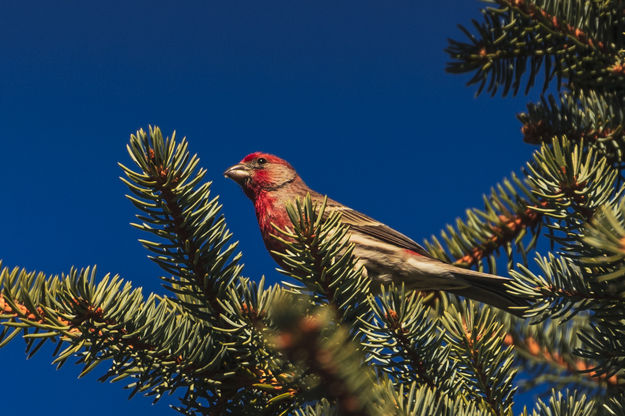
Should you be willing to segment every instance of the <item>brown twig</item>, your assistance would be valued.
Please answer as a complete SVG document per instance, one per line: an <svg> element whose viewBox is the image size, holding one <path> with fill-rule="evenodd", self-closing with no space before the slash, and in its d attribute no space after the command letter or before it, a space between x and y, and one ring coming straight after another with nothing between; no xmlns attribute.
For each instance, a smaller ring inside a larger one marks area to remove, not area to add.
<svg viewBox="0 0 625 416"><path fill-rule="evenodd" d="M604 383L615 386L621 384L621 380L615 375L608 377L604 374L599 374L595 371L591 370L592 365L581 359L566 360L561 353L549 351L547 348L541 346L537 340L530 336L522 340L509 333L504 337L504 344L513 346L518 349L522 350L536 359L546 362L565 371L584 376L595 382Z"/></svg>
<svg viewBox="0 0 625 416"><path fill-rule="evenodd" d="M521 231L526 228L532 227L538 224L542 218L542 214L528 205L522 212L509 216L499 215L499 224L490 226L493 234L488 240L478 246L473 248L465 255L454 262L455 265L470 266L478 263L484 258L488 256L502 246L514 240ZM542 202L540 206L546 206L546 202Z"/></svg>
<svg viewBox="0 0 625 416"><path fill-rule="evenodd" d="M276 339L276 345L279 350L283 351L288 358L293 361L304 361L309 368L321 378L320 386L325 392L327 396L335 398L341 415L354 416L364 416L368 415L358 397L345 385L345 381L339 376L338 366L332 352L326 349L322 344L321 330L322 322L318 316L305 316L290 329L282 331Z"/></svg>
<svg viewBox="0 0 625 416"><path fill-rule="evenodd" d="M520 128L523 135L523 140L527 143L537 145L541 144L546 141L550 141L553 137L561 134L562 132L554 128L541 119L535 122L526 123ZM622 138L623 134L615 135L616 130L606 127L604 128L581 130L566 130L567 138L574 141L579 141L583 140L593 142L597 142L607 138L617 139Z"/></svg>

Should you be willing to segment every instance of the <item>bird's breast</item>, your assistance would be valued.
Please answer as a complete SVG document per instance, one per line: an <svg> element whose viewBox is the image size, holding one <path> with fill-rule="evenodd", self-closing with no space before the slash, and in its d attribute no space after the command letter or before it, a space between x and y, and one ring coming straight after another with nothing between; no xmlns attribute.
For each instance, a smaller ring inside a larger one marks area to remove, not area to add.
<svg viewBox="0 0 625 416"><path fill-rule="evenodd" d="M265 245L268 250L284 251L284 244L275 238L274 235L279 235L279 231L274 228L277 227L283 229L290 225L290 221L284 207L277 198L267 193L260 193L254 202L256 214L259 226Z"/></svg>

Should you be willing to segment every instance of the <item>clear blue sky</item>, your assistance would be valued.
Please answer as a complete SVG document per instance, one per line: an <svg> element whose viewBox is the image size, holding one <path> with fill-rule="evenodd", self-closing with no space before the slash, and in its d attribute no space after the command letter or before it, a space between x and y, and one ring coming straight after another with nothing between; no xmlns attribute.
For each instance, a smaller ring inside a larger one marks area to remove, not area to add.
<svg viewBox="0 0 625 416"><path fill-rule="evenodd" d="M161 273L136 240L142 235L128 225L136 211L125 198L117 162L131 163L124 148L130 133L151 123L189 138L191 151L198 153L210 179L214 179L213 192L220 195L227 221L244 254L245 274L257 279L263 274L274 281L280 278L262 244L251 204L235 184L222 176L223 170L256 149L274 153L290 161L311 187L391 225L418 241L439 231L470 207L480 206L483 192L528 160L533 148L523 143L515 113L523 110L529 98L474 97L474 89L463 86L468 78L444 73L446 38L461 36L455 25L478 17L482 3L467 1L344 1L295 2L291 1L167 2L154 1L58 2L4 0L0 6L0 124L2 199L0 206L1 257L6 264L58 274L74 266L98 265L99 271L117 273L150 291L163 292L158 277ZM134 415L140 412L173 416L165 400L152 408L148 399L137 397L129 402L121 384L105 385L96 382L98 372L77 382L79 368L69 363L60 371L53 370L49 348L25 362L23 342L17 340L1 351L3 414Z"/></svg>

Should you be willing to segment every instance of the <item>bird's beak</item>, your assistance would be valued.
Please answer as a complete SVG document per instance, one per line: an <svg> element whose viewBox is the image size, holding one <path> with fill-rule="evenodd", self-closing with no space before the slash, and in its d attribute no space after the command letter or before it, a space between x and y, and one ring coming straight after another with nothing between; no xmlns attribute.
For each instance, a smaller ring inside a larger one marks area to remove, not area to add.
<svg viewBox="0 0 625 416"><path fill-rule="evenodd" d="M250 177L250 169L246 166L242 164L237 164L230 167L224 172L224 176L231 179L240 184L242 183Z"/></svg>

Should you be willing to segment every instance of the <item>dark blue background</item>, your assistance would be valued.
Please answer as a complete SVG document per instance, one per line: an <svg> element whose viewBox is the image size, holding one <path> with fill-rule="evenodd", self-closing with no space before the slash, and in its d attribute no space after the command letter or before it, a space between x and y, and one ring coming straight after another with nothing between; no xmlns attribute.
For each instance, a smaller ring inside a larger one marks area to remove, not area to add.
<svg viewBox="0 0 625 416"><path fill-rule="evenodd" d="M463 86L468 77L444 73L446 37L462 37L455 25L479 17L480 3L461 1L418 2L404 1L295 2L291 1L155 2L151 1L63 2L3 1L0 7L0 125L2 196L0 207L1 257L5 263L57 274L74 266L98 265L100 272L118 273L148 291L163 292L158 277L161 273L136 240L143 235L128 225L136 212L127 200L116 162L131 163L125 149L129 134L152 123L189 138L191 151L198 153L210 179L214 179L213 192L220 195L227 221L244 254L245 274L257 279L264 273L272 282L280 278L262 246L251 204L234 183L223 178L222 171L251 151L264 150L288 159L311 187L391 225L419 241L439 231L470 207L481 206L483 192L528 160L533 149L522 142L515 113L523 110L527 99L474 98L474 89ZM173 414L164 400L151 410L148 398L127 399L121 385L97 384L98 371L78 382L79 368L70 364L57 373L50 364L49 348L25 362L22 342L14 340L0 354L3 414L135 414L149 410L157 414Z"/></svg>

